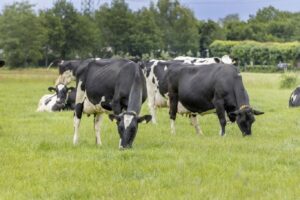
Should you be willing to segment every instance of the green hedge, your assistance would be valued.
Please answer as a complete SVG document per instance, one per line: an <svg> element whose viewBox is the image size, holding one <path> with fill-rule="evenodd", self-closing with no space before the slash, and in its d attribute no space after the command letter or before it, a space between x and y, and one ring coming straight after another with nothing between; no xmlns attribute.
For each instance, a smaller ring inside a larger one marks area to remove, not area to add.
<svg viewBox="0 0 300 200"><path fill-rule="evenodd" d="M295 66L296 62L300 60L300 42L279 43L273 42L268 42L264 43L253 41L227 41L215 40L210 46L210 50L213 56L217 56L220 57L226 54L239 59L240 65L277 65L280 61L288 63L293 66Z"/></svg>

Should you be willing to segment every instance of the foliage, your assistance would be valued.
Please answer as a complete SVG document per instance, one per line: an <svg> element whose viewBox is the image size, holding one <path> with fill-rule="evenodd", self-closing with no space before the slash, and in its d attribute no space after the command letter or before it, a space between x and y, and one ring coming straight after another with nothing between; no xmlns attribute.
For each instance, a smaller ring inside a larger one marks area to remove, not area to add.
<svg viewBox="0 0 300 200"><path fill-rule="evenodd" d="M196 18L193 12L178 0L161 0L149 2L149 6L135 11L131 10L125 0L113 0L109 3L105 3L94 11L77 11L71 1L63 0L55 0L52 8L34 12L35 8L27 2L15 3L5 7L0 15L0 53L10 66L44 65L58 58L69 59L95 57L109 58L115 55L123 56L128 55L132 56L160 58L165 57L171 58L180 55L186 55L204 57L213 55L221 56L229 52L234 56L240 58L241 65L274 65L280 61L288 62L294 65L300 60L300 51L297 44L293 49L288 45L295 41L300 41L300 13L285 12L270 6L261 9L246 21L242 21L238 14L229 14L217 22L210 20L204 21ZM285 46L281 45L259 45L255 42L289 43ZM215 40L222 40L229 41L226 45ZM232 41L245 41L237 45Z"/></svg>
<svg viewBox="0 0 300 200"><path fill-rule="evenodd" d="M299 57L300 42L279 43L275 42L268 42L264 43L252 41L222 41L218 40L213 42L210 46L211 51L214 56L221 56L227 54L231 55L231 56L239 59L240 65L244 66L245 65L276 65L280 62L288 63L293 66L297 62L299 61L300 55Z"/></svg>
<svg viewBox="0 0 300 200"><path fill-rule="evenodd" d="M283 74L282 74L280 82L280 88L292 88L296 86L297 80L297 74L293 73L285 73Z"/></svg>
<svg viewBox="0 0 300 200"><path fill-rule="evenodd" d="M45 38L45 29L42 28L39 18L35 15L33 10L33 6L27 2L23 2L21 3L14 3L10 6L6 6L3 13L0 17L0 45L4 52L4 57L11 66L17 67L30 65L37 62L38 60L42 58Z"/></svg>

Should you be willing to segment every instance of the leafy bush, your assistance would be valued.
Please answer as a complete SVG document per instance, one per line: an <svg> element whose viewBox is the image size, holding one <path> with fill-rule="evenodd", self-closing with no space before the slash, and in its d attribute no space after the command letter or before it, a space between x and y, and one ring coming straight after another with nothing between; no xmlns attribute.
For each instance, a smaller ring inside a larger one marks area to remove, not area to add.
<svg viewBox="0 0 300 200"><path fill-rule="evenodd" d="M284 73L281 77L280 84L280 88L290 88L296 86L297 80L297 75L294 73Z"/></svg>

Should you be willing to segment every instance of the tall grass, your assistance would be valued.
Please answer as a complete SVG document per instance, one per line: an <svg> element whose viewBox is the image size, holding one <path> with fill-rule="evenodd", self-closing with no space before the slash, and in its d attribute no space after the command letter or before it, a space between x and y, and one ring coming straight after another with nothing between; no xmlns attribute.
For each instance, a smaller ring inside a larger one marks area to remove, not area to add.
<svg viewBox="0 0 300 200"><path fill-rule="evenodd" d="M115 124L105 117L101 128L103 145L96 148L92 119L84 116L80 128L80 142L78 146L72 146L73 127L72 112L48 113L35 113L39 98L47 92L47 87L53 84L56 77L57 71L33 70L9 71L0 69L0 199L273 199L297 199L300 195L300 178L299 174L300 164L300 131L299 109L287 109L288 99L291 92L289 89L279 89L280 81L280 74L259 74L243 73L243 79L250 96L252 106L267 113L257 118L253 126L253 136L244 138L235 124L227 126L227 137L218 136L219 126L216 115L209 115L199 118L205 136L197 136L193 128L185 117L179 116L176 121L177 129L177 135L170 135L168 109L162 109L158 111L159 125L141 124L133 149L126 151L118 151L118 136ZM143 113L148 113L147 109L144 104Z"/></svg>

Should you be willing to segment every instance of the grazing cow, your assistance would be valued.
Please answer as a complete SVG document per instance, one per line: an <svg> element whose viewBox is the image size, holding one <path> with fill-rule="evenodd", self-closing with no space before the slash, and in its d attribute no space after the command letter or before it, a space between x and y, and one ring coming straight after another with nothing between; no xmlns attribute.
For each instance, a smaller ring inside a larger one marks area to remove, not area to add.
<svg viewBox="0 0 300 200"><path fill-rule="evenodd" d="M289 103L289 107L296 107L300 106L300 86L298 86L292 93L290 96Z"/></svg>
<svg viewBox="0 0 300 200"><path fill-rule="evenodd" d="M178 111L178 104L179 102L190 112L194 114L204 114L211 111L217 114L221 127L220 135L225 135L225 128L226 124L225 111L232 122L236 121L243 135L251 135L251 127L254 120L254 115L259 115L264 113L256 110L254 110L250 105L248 95L244 87L241 76L234 65L218 64L205 65L198 67L181 64L174 64L178 67L169 67L169 68L165 77L165 83L161 89L161 93L168 94L170 103L170 108L169 112L171 121L171 131L175 134L175 124L176 114Z"/></svg>
<svg viewBox="0 0 300 200"><path fill-rule="evenodd" d="M0 60L0 67L4 66L5 65L5 61L4 60Z"/></svg>
<svg viewBox="0 0 300 200"><path fill-rule="evenodd" d="M89 58L91 59L81 60L66 60L68 61L61 60L58 64L59 72L59 76L56 81L56 85L60 83L67 85L68 84L73 80L75 80L76 74L80 71L87 67L89 63L96 60L100 60L100 58Z"/></svg>
<svg viewBox="0 0 300 200"><path fill-rule="evenodd" d="M54 94L48 94L43 96L40 100L38 105L37 112L48 112L59 111L67 109L74 109L75 98L70 96L68 93L72 93L76 92L75 88L73 87L69 87L69 88L62 84L58 84L55 88L53 87L49 87L48 90L52 92L52 91L56 91L55 92ZM74 94L71 95L74 96Z"/></svg>
<svg viewBox="0 0 300 200"><path fill-rule="evenodd" d="M116 120L120 139L119 148L122 149L132 147L133 141L136 135L138 128L138 123L144 121L149 122L151 119L151 115L139 116L142 104L147 99L147 92L145 80L141 69L139 65L131 61L124 59L102 59L104 60L94 61L89 63L88 66L77 72L76 79L77 92L76 97L76 103L74 117L74 134L73 143L77 145L79 134L79 126L82 115L82 113L90 114L94 114L94 125L96 136L96 144L101 144L100 131L100 126L103 113L110 113L108 117L112 120Z"/></svg>

